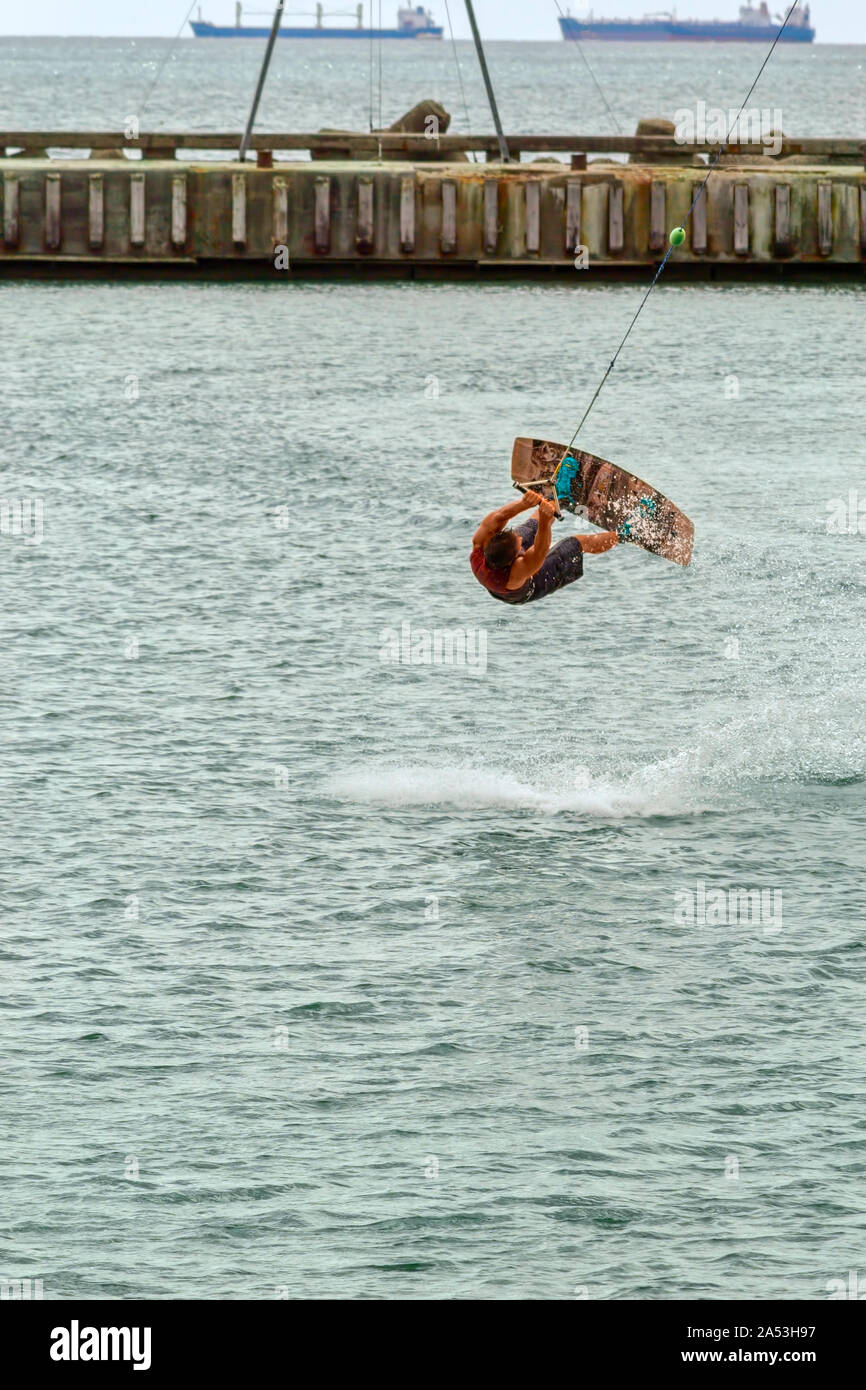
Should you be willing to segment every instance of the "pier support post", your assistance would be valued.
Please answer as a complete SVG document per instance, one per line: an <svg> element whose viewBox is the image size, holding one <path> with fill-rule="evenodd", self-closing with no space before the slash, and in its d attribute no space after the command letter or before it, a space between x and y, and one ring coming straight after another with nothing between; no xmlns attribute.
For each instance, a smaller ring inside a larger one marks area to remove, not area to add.
<svg viewBox="0 0 866 1390"><path fill-rule="evenodd" d="M19 235L19 182L15 176L4 175L4 201L3 238L6 245L14 247L18 245Z"/></svg>
<svg viewBox="0 0 866 1390"><path fill-rule="evenodd" d="M48 250L55 251L59 249L61 244L61 178L59 173L48 173L45 179L45 245Z"/></svg>
<svg viewBox="0 0 866 1390"><path fill-rule="evenodd" d="M330 216L331 182L330 177L322 177L315 180L314 195L314 245L316 253L325 255L330 249Z"/></svg>
<svg viewBox="0 0 866 1390"><path fill-rule="evenodd" d="M90 249L94 251L101 251L104 243L104 183L102 174L90 174L88 181L88 241Z"/></svg>
<svg viewBox="0 0 866 1390"><path fill-rule="evenodd" d="M285 178L276 177L273 182L273 241L275 246L280 245L288 246L289 236L288 201L288 186Z"/></svg>
<svg viewBox="0 0 866 1390"><path fill-rule="evenodd" d="M401 179L400 202L400 245L402 253L409 254L415 251L415 177L405 177Z"/></svg>
<svg viewBox="0 0 866 1390"><path fill-rule="evenodd" d="M608 246L611 253L618 253L623 250L624 242L623 193L623 185L618 183L609 185L608 222Z"/></svg>
<svg viewBox="0 0 866 1390"><path fill-rule="evenodd" d="M666 183L662 180L654 180L651 185L650 195L649 248L656 251L663 248L667 239L666 214Z"/></svg>
<svg viewBox="0 0 866 1390"><path fill-rule="evenodd" d="M358 180L357 193L358 204L357 209L356 240L356 248L360 254L369 255L374 249L374 184L372 178L362 178Z"/></svg>
<svg viewBox="0 0 866 1390"><path fill-rule="evenodd" d="M706 253L708 248L707 227L707 191L705 187L698 197L693 210L691 224L691 247L693 254L702 255ZM696 185L691 195L691 200L695 199Z"/></svg>
<svg viewBox="0 0 866 1390"><path fill-rule="evenodd" d="M833 248L832 188L830 183L819 183L818 190L817 228L818 252L823 258L831 255Z"/></svg>
<svg viewBox="0 0 866 1390"><path fill-rule="evenodd" d="M443 254L453 254L457 248L457 211L456 184L454 180L446 179L441 183L442 214L440 247Z"/></svg>
<svg viewBox="0 0 866 1390"><path fill-rule="evenodd" d="M484 183L483 196L483 242L485 255L495 256L498 244L499 228L499 213L498 209L499 193L499 179L486 179Z"/></svg>
<svg viewBox="0 0 866 1390"><path fill-rule="evenodd" d="M244 246L247 240L246 221L246 179L244 174L233 174L232 179L232 241L237 246Z"/></svg>
<svg viewBox="0 0 866 1390"><path fill-rule="evenodd" d="M573 256L578 250L581 244L581 218L582 184L580 179L569 179L567 183L566 198L566 251Z"/></svg>
<svg viewBox="0 0 866 1390"><path fill-rule="evenodd" d="M145 242L146 214L145 191L145 176L141 174L133 174L130 178L130 243L134 246L143 246Z"/></svg>
<svg viewBox="0 0 866 1390"><path fill-rule="evenodd" d="M733 245L735 254L739 256L747 256L749 251L749 184L741 183L734 186L734 210Z"/></svg>
<svg viewBox="0 0 866 1390"><path fill-rule="evenodd" d="M776 257L788 257L791 252L791 220L790 216L791 202L791 190L790 185L778 185L775 190L775 225L774 248Z"/></svg>
<svg viewBox="0 0 866 1390"><path fill-rule="evenodd" d="M176 248L183 248L186 242L187 232L187 181L185 176L174 176L172 180L171 225L171 243Z"/></svg>
<svg viewBox="0 0 866 1390"><path fill-rule="evenodd" d="M527 253L537 255L540 249L540 182L536 179L532 179L526 182L525 191L525 242Z"/></svg>

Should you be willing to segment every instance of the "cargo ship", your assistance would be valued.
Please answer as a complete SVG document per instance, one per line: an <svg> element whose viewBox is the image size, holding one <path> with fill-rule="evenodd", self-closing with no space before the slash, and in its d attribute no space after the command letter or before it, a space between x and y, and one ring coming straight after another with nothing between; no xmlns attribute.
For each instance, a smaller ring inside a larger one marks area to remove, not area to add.
<svg viewBox="0 0 866 1390"><path fill-rule="evenodd" d="M595 19L591 11L587 19L580 20L569 13L559 18L563 39L570 40L658 41L705 41L728 42L753 41L771 42L790 7L785 4L783 15L771 15L766 1L758 6L746 5L740 7L738 21L697 20L677 19L675 12L650 14L640 20L618 19ZM814 41L817 32L811 25L809 5L797 4L781 36L783 42L809 43Z"/></svg>
<svg viewBox="0 0 866 1390"><path fill-rule="evenodd" d="M281 25L278 37L286 39L442 39L443 27L435 24L429 11L421 6L398 9L397 27L389 29L364 27L362 3L353 12L357 23L352 27L339 27L324 24L326 13L322 4L317 3L315 15L316 24L299 27ZM201 38L268 38L271 26L244 25L242 21L243 10L241 3L236 3L236 24L221 26L202 20L200 8L198 19L190 21L194 36ZM342 18L347 12L335 12Z"/></svg>

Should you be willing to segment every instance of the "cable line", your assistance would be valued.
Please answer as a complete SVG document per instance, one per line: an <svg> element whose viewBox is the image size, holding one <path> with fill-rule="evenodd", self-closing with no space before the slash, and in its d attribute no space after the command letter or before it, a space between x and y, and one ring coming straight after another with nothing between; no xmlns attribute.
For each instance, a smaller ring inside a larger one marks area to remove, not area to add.
<svg viewBox="0 0 866 1390"><path fill-rule="evenodd" d="M729 124L725 137L696 194L681 225L671 231L668 249L642 299L570 440L566 454L554 474L554 478L571 450L579 433L590 414L628 339L643 309L660 278L676 246L682 245L685 238L685 229L699 200L730 141L731 135L738 125L741 117L799 1L793 1L762 64L733 122Z"/></svg>

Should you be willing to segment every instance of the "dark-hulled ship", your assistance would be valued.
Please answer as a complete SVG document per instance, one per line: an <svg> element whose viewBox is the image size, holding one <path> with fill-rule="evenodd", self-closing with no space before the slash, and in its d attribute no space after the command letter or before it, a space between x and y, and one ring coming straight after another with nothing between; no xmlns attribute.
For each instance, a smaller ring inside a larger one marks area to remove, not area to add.
<svg viewBox="0 0 866 1390"><path fill-rule="evenodd" d="M587 19L580 20L569 13L559 18L563 39L570 40L656 41L706 41L727 42L756 41L771 42L784 19L784 15L772 15L765 0L759 6L741 5L738 21L700 20L678 19L674 13L649 14L641 20L621 19L595 19L591 11ZM781 42L812 43L817 33L811 24L809 4L797 4L781 36Z"/></svg>

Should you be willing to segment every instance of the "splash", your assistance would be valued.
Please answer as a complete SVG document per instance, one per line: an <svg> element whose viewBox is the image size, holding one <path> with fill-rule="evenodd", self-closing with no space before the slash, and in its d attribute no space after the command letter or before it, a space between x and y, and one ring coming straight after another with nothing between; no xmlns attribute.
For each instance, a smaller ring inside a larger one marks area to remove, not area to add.
<svg viewBox="0 0 866 1390"><path fill-rule="evenodd" d="M324 791L334 799L387 806L448 806L458 809L491 809L552 815L571 812L601 819L691 816L741 803L775 785L845 785L866 779L866 737L859 702L843 705L836 690L833 709L823 701L790 699L785 706L772 702L714 726L705 726L696 740L657 760L624 762L614 749L596 752L598 766L590 767L580 756L551 758L546 766L515 752L513 766L481 767L471 764L427 765L365 764L330 777Z"/></svg>
<svg viewBox="0 0 866 1390"><path fill-rule="evenodd" d="M471 765L362 767L331 778L326 785L327 794L337 799L395 807L408 806L447 806L458 809L493 809L554 815L570 812L603 819L683 814L685 800L676 785L654 786L645 768L621 778L593 774L588 767L558 764L531 777L503 770L483 769Z"/></svg>

